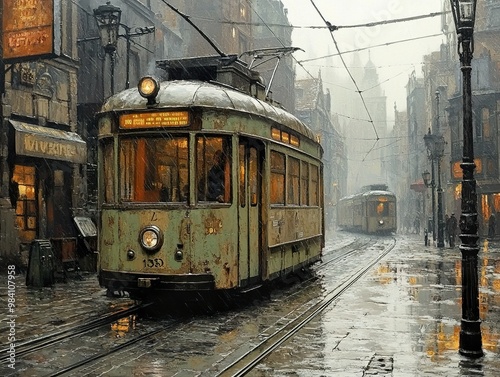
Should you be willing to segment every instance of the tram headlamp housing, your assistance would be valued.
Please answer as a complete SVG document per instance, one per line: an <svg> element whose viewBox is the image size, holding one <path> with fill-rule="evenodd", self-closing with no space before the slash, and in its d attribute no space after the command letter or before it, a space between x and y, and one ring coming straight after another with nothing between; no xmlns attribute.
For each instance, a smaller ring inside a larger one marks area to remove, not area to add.
<svg viewBox="0 0 500 377"><path fill-rule="evenodd" d="M149 252L154 252L161 248L163 241L163 235L160 229L156 226L148 226L144 228L140 231L139 237L139 241L143 249Z"/></svg>
<svg viewBox="0 0 500 377"><path fill-rule="evenodd" d="M378 220L379 226L383 226L384 224L384 220L380 219L379 222Z"/></svg>
<svg viewBox="0 0 500 377"><path fill-rule="evenodd" d="M158 94L160 88L160 84L158 80L151 76L146 76L141 78L138 84L138 90L141 96L148 100L148 105L152 105L156 103L156 97Z"/></svg>

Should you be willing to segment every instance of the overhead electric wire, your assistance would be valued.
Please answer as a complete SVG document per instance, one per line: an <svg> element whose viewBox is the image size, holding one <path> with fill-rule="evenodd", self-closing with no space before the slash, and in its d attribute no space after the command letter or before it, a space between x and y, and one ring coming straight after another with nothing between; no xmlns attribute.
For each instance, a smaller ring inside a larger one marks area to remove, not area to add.
<svg viewBox="0 0 500 377"><path fill-rule="evenodd" d="M402 40L395 41L382 43L377 45L373 45L365 47L352 50L348 50L341 53L345 55L345 54L357 52L369 49L380 47L385 47L394 44L400 43L404 43L416 40L428 38L439 36L443 36L443 33L438 33L436 34L428 35L424 36L411 38ZM323 59L330 57L339 56L340 52L335 54L331 54L309 59L301 60L302 63L307 62Z"/></svg>
<svg viewBox="0 0 500 377"><path fill-rule="evenodd" d="M248 0L247 1L248 4L251 9L257 16L267 28L270 32L278 41L282 46L283 47L287 47L284 43L274 32L271 28L258 13L253 7L251 2L252 1ZM316 78L292 55L291 55L294 60L298 65L302 67L302 68L311 78L315 79Z"/></svg>
<svg viewBox="0 0 500 377"><path fill-rule="evenodd" d="M343 29L354 28L372 27L387 24L411 21L439 16L450 12L435 12L427 14L397 19L374 22L362 24L348 25L333 25L329 24L325 26L317 25L306 25L300 26L288 24L271 23L267 23L261 19L262 23L253 22L222 20L217 20L207 17L196 17L192 16L191 18L206 21L217 22L223 24L251 26L259 26L274 27L298 29L327 29L331 31Z"/></svg>
<svg viewBox="0 0 500 377"><path fill-rule="evenodd" d="M347 66L333 34L333 30L329 29L330 31L330 35L343 65L346 70L356 89L356 91L359 95L362 102L365 110L369 118L369 121L371 124L376 137L375 143L366 154L363 160L363 162L375 147L379 140L379 136L375 126L374 122L362 93L355 79ZM310 0L313 6L326 25L329 26L331 25L324 17L314 2L314 0Z"/></svg>
<svg viewBox="0 0 500 377"><path fill-rule="evenodd" d="M207 35L194 23L191 21L190 16L183 13L176 8L174 7L165 0L162 0L163 3L180 16L187 22L206 40L214 49L219 55L224 57L227 56Z"/></svg>

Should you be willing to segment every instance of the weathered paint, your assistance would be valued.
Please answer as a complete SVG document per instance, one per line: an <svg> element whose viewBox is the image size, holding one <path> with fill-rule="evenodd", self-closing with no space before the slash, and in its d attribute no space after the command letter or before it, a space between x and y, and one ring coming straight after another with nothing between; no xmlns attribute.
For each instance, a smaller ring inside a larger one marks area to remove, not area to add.
<svg viewBox="0 0 500 377"><path fill-rule="evenodd" d="M287 208L272 208L269 212L268 230L269 238L269 247L272 247L321 235L322 234L321 221L321 209L316 207L298 209L293 207Z"/></svg>

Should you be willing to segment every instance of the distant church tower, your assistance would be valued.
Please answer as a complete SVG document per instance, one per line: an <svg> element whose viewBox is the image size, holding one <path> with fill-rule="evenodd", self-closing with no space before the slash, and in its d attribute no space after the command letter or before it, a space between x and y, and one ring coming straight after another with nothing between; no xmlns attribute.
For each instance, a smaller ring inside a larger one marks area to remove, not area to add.
<svg viewBox="0 0 500 377"><path fill-rule="evenodd" d="M354 192L363 186L375 183L387 183L385 171L385 164L388 142L386 138L387 132L387 120L386 103L387 99L381 87L376 67L369 56L368 61L364 68L363 77L356 77L369 114L366 112L359 96L355 102L356 106L356 116L350 124L347 130L348 136L346 142L349 159L349 191ZM373 124L369 122L370 116Z"/></svg>

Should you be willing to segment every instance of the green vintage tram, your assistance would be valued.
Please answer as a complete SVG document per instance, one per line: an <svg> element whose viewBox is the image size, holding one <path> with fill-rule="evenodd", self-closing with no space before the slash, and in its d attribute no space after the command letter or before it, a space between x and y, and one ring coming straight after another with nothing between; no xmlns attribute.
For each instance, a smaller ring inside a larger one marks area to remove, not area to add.
<svg viewBox="0 0 500 377"><path fill-rule="evenodd" d="M113 292L126 290L134 299L176 292L245 291L290 274L319 260L324 246L322 148L310 129L291 114L267 101L264 88L258 76L235 57L206 57L157 62L166 74L166 80L161 82L150 76L142 78L137 89L129 89L108 98L97 118L99 133L99 255L98 270L100 285Z"/></svg>
<svg viewBox="0 0 500 377"><path fill-rule="evenodd" d="M387 185L382 184L364 186L360 193L345 197L340 200L337 207L337 212L338 226L340 229L371 234L390 234L396 232L397 228L397 203L395 194L389 191Z"/></svg>

